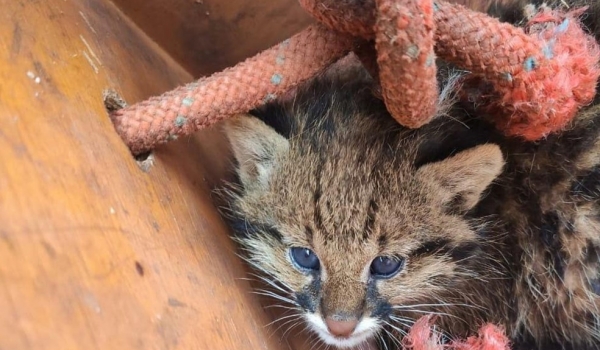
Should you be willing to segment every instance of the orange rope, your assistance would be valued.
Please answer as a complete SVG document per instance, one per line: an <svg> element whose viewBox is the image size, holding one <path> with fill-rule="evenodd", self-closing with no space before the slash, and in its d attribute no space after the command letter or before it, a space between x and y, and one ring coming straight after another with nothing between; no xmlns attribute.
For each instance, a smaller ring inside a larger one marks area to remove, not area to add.
<svg viewBox="0 0 600 350"><path fill-rule="evenodd" d="M379 76L383 97L390 114L402 125L412 128L417 128L428 122L436 112L438 90L437 85L434 46L434 32L433 4L431 0L404 1L406 6L400 6L387 0L376 0L377 11L376 32L376 48L378 55Z"/></svg>
<svg viewBox="0 0 600 350"><path fill-rule="evenodd" d="M531 141L540 139L555 131L563 129L581 107L592 101L600 72L598 61L600 50L594 38L584 32L576 18L584 9L563 13L545 8L536 15L523 30L474 12L467 17L459 6L452 6L440 2L436 14L437 31L436 40L436 49L440 57L470 71L495 87L493 96L470 96L471 100L476 99L481 111L493 116L492 120L498 128L508 135L521 137ZM459 32L453 28L461 28Z"/></svg>
<svg viewBox="0 0 600 350"><path fill-rule="evenodd" d="M429 0L362 0L362 6L348 6L359 2L347 0L299 0L303 7L330 29L318 25L312 26L288 40L233 67L162 95L111 113L111 117L116 129L135 155L181 135L186 135L212 124L228 116L250 110L310 78L361 44L360 53L361 61L369 63L370 71L378 71L383 97L392 116L402 125L415 128L427 123L435 113L437 89L434 47L440 57L470 71L494 88L491 96L481 94L468 97L485 105L483 111L493 115L495 124L507 134L535 140L564 127L581 106L592 100L600 71L598 67L598 44L582 30L576 19L577 12L566 14L547 10L539 13L525 31L459 5ZM364 47L365 39L375 42L375 51ZM378 68L370 67L376 60Z"/></svg>
<svg viewBox="0 0 600 350"><path fill-rule="evenodd" d="M314 25L276 46L223 71L134 105L112 112L111 117L116 129L134 154L140 154L152 149L157 145L194 132L208 126L230 115L246 112L263 103L272 99L313 76L346 54L352 49L354 41L352 37L340 35L320 25Z"/></svg>

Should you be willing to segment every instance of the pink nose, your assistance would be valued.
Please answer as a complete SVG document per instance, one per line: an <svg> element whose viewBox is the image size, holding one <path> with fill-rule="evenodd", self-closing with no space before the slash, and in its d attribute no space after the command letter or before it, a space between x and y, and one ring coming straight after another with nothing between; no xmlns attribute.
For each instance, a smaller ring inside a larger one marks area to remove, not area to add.
<svg viewBox="0 0 600 350"><path fill-rule="evenodd" d="M358 323L357 319L346 320L342 321L335 320L329 317L324 320L327 326L330 333L335 336L342 337L346 338L350 336L355 329Z"/></svg>

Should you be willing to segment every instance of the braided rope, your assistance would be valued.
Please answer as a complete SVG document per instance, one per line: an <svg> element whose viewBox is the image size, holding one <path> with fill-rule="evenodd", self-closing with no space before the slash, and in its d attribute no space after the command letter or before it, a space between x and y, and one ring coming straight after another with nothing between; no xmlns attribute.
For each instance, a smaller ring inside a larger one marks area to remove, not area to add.
<svg viewBox="0 0 600 350"><path fill-rule="evenodd" d="M585 9L576 10L569 13L562 13L545 8L531 19L524 30L488 17L481 13L473 13L469 16L461 16L463 10L458 6L452 6L440 2L435 16L438 27L436 38L436 50L440 57L470 71L492 85L494 93L490 96L482 96L483 89L476 89L476 94L467 97L481 106L480 110L490 115L493 123L507 135L521 137L530 141L538 140L555 131L563 129L581 107L592 101L600 72L598 61L600 50L594 38L586 34L578 23L577 18ZM461 27L461 34L451 29ZM461 48L477 48L477 50L461 50Z"/></svg>
<svg viewBox="0 0 600 350"><path fill-rule="evenodd" d="M157 145L175 139L179 136L188 135L202 128L207 127L228 116L248 111L257 106L272 99L308 79L346 54L352 49L354 41L352 37L340 35L320 25L314 25L276 46L223 71L134 105L115 111L110 115L116 129L134 154L140 154L152 149Z"/></svg>
<svg viewBox="0 0 600 350"><path fill-rule="evenodd" d="M373 0L365 0L359 3L355 0L298 0L300 4L304 9L321 23L333 30L345 33L365 39L372 39L375 33L374 28L376 17L376 9Z"/></svg>
<svg viewBox="0 0 600 350"><path fill-rule="evenodd" d="M438 90L437 85L434 46L434 35L433 2L429 0L405 1L405 6L398 6L389 1L383 0L376 0L378 17L376 23L376 49L378 53L379 76L384 100L391 115L402 125L412 128L417 128L428 122L436 112Z"/></svg>
<svg viewBox="0 0 600 350"><path fill-rule="evenodd" d="M455 4L429 0L362 0L358 6L354 0L299 0L306 10L325 25L312 26L280 44L226 70L148 100L110 113L116 129L134 154L145 152L159 144L208 126L228 116L248 111L310 78L361 44L361 60L368 64L371 72L378 72L384 100L392 116L402 125L413 128L428 122L435 114L437 90L433 47L440 57L470 71L492 86L494 93L490 95L478 94L467 97L484 106L483 110L492 115L497 126L508 134L535 140L564 127L581 106L592 100L600 71L598 67L598 44L580 28L576 19L577 13L564 14L554 11L543 11L523 30ZM376 52L364 47L365 40L375 42L377 57L368 57Z"/></svg>

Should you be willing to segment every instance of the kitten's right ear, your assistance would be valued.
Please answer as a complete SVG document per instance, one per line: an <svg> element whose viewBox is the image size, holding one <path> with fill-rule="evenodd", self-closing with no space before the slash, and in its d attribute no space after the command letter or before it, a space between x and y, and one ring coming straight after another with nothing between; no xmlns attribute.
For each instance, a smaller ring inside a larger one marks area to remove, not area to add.
<svg viewBox="0 0 600 350"><path fill-rule="evenodd" d="M271 174L276 162L277 158L285 154L289 149L289 141L270 127L260 120L253 116L248 114L244 114L227 119L224 123L224 130L232 147L233 153L238 163L238 173L241 182L245 189L258 188L265 188L268 184Z"/></svg>

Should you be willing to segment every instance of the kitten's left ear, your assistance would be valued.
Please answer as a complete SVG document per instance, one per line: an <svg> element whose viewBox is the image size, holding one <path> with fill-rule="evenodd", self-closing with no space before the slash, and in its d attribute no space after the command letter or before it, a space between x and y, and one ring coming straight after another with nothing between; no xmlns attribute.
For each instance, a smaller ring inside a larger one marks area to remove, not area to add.
<svg viewBox="0 0 600 350"><path fill-rule="evenodd" d="M502 153L498 145L485 144L461 152L444 160L424 165L417 170L417 176L424 181L434 181L440 188L439 195L443 205L453 205L453 209L463 212L470 210L478 203L483 192L501 172L504 165Z"/></svg>
<svg viewBox="0 0 600 350"><path fill-rule="evenodd" d="M246 189L266 187L278 157L286 153L289 148L289 141L273 129L257 118L251 115L247 114L230 118L224 122L224 130L230 142L235 157L238 163L238 174L243 185Z"/></svg>

